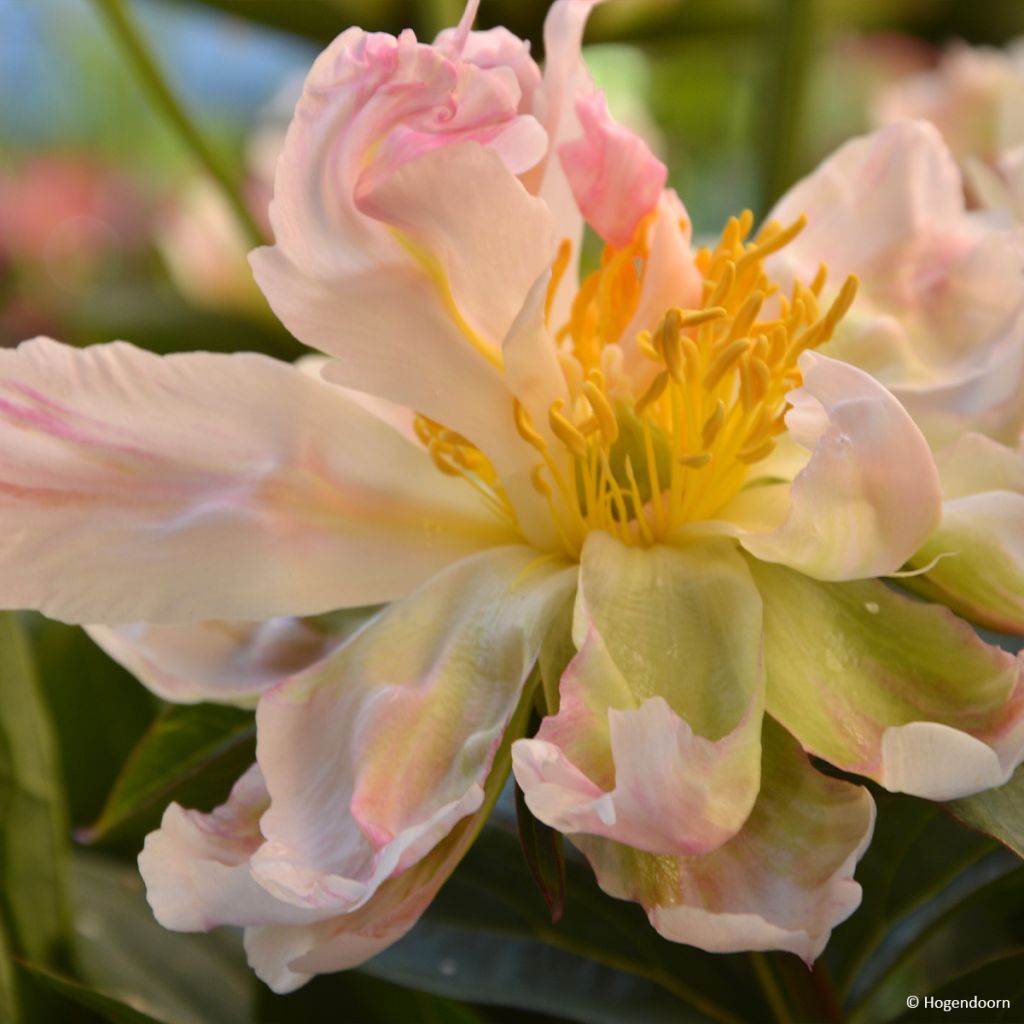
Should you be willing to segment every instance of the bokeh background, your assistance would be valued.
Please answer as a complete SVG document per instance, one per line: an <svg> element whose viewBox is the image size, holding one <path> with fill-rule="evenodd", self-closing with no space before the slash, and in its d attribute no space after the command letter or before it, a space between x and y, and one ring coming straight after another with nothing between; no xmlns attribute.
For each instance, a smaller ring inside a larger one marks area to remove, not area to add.
<svg viewBox="0 0 1024 1024"><path fill-rule="evenodd" d="M570 874L573 901L564 931L556 936L521 864L514 832L494 829L443 896L439 913L382 966L320 981L284 999L261 990L245 968L236 936L169 936L150 920L132 864L143 837L169 799L210 807L252 758L251 717L225 709L175 717L71 627L27 617L4 624L0 645L0 915L18 965L3 959L0 979L16 977L28 1024L98 1019L196 1024L310 1021L697 1021L709 1019L669 997L692 973L715 974L713 958L664 951L634 907L609 912L584 872ZM250 277L244 254L265 227L274 158L305 70L324 44L350 24L394 32L411 25L423 39L458 20L462 4L451 0L0 0L0 346L43 333L80 346L121 337L158 352L245 349L295 359L303 349L277 324ZM749 206L758 214L843 139L867 129L884 84L934 65L951 40L1002 47L1024 32L1022 0L614 0L596 12L587 35L586 61L618 117L645 133L666 162L699 234L717 231L729 215ZM1007 855L928 808L894 799L864 871L884 889L836 939L840 951L859 948L862 959L846 982L847 1018L863 1024L896 1018L907 993L938 985L942 971L985 963L997 940L1017 957L992 983L996 995L1024 976L1020 879ZM247 209L241 218L138 69L118 25L133 24L188 119ZM483 0L478 25L505 24L543 53L541 28L548 0ZM154 753L136 747L156 734L174 771L140 794L125 768ZM949 908L975 889L989 895L951 925ZM605 934L601 966L577 954L594 934ZM755 995L739 1019L758 1020L771 1009ZM456 956L452 934L473 940ZM922 917L925 897L945 900ZM774 967L783 989L789 966Z"/></svg>

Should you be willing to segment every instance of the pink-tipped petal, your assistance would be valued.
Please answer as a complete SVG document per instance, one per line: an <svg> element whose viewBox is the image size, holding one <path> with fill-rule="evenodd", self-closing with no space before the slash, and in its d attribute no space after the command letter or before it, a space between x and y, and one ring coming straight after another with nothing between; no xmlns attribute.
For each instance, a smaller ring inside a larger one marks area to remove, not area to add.
<svg viewBox="0 0 1024 1024"><path fill-rule="evenodd" d="M558 155L578 206L585 219L605 241L619 248L625 247L633 238L640 222L654 210L667 178L667 169L638 135L613 120L608 111L603 92L580 95L576 101L576 113L583 132L582 137L564 144L558 149Z"/></svg>
<svg viewBox="0 0 1024 1024"><path fill-rule="evenodd" d="M603 533L590 534L584 548L574 627L579 653L562 676L558 714L545 718L535 739L517 741L513 748L514 771L533 815L563 832L605 836L654 853L699 854L720 846L742 826L758 793L763 682L760 647L760 600L742 559L731 542L717 541L678 550L668 548L630 549Z"/></svg>
<svg viewBox="0 0 1024 1024"><path fill-rule="evenodd" d="M193 354L159 357L119 342L79 350L42 338L0 353L0 548L6 569L0 584L0 605L34 608L65 621L178 623L223 617L250 620L319 613L340 607L375 604L399 596L460 556L514 536L458 480L442 479L424 450L348 400L340 390L262 355Z"/></svg>
<svg viewBox="0 0 1024 1024"><path fill-rule="evenodd" d="M741 831L717 850L698 857L658 856L603 839L587 837L574 838L592 864L601 887L612 896L640 902L655 929L666 938L714 952L754 950L787 950L812 963L823 949L833 928L851 914L861 900L860 886L853 879L854 866L868 845L874 822L874 804L866 789L818 774L785 731L766 718L761 794Z"/></svg>

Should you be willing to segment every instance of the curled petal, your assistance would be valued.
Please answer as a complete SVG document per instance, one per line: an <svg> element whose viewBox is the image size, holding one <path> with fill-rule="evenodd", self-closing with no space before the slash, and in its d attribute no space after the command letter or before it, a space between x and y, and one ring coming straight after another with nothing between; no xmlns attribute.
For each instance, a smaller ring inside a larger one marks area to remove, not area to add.
<svg viewBox="0 0 1024 1024"><path fill-rule="evenodd" d="M699 854L720 846L742 826L758 794L763 683L760 646L760 600L741 558L730 541L718 541L683 548L628 549L603 533L588 536L583 555L574 626L579 652L562 677L558 714L544 720L535 739L518 741L513 748L514 771L533 815L560 831L605 836L654 853Z"/></svg>
<svg viewBox="0 0 1024 1024"><path fill-rule="evenodd" d="M576 98L576 114L583 131L582 137L562 145L557 152L577 204L584 217L605 241L619 248L625 247L633 238L639 223L655 208L667 177L667 169L638 135L613 120L609 114L603 93L597 91Z"/></svg>
<svg viewBox="0 0 1024 1024"><path fill-rule="evenodd" d="M907 413L883 387L862 371L808 351L799 358L805 383L788 397L793 406L785 418L791 438L811 453L810 460L790 485L788 512L774 531L742 533L740 541L747 550L762 560L788 565L816 578L830 580L870 577L894 572L912 556L938 523L941 499L939 478L928 444ZM776 496L766 487L764 497L769 500ZM769 520L778 514L774 508L766 515Z"/></svg>
<svg viewBox="0 0 1024 1024"><path fill-rule="evenodd" d="M983 642L969 626L943 607L913 600L874 580L824 584L778 566L750 563L765 604L765 646L768 671L767 709L812 753L845 770L870 777L889 789L937 800L953 799L1004 783L1024 757L1024 660Z"/></svg>
<svg viewBox="0 0 1024 1024"><path fill-rule="evenodd" d="M0 600L5 607L32 607L65 621L178 623L213 618L256 619L313 614L345 606L376 604L407 592L455 558L513 535L471 499L461 482L440 477L424 451L329 385L282 363L257 355L190 354L159 357L120 342L79 350L40 338L0 354L0 550L5 564Z"/></svg>
<svg viewBox="0 0 1024 1024"><path fill-rule="evenodd" d="M204 931L219 925L247 926L271 922L296 924L317 919L317 913L281 902L256 883L249 869L249 858L263 841L258 822L270 802L260 770L254 765L236 783L226 803L208 814L184 809L176 803L170 804L164 814L160 829L148 835L138 863L147 888L147 898L160 925L175 931Z"/></svg>
<svg viewBox="0 0 1024 1024"><path fill-rule="evenodd" d="M833 928L851 914L860 902L860 886L853 880L853 868L869 843L874 823L874 804L866 789L818 774L786 732L766 718L761 790L757 802L742 829L719 849L697 857L658 856L601 838L574 837L592 865L600 885L609 895L641 903L655 929L666 938L714 952L753 950L788 950L810 963L821 953Z"/></svg>
<svg viewBox="0 0 1024 1024"><path fill-rule="evenodd" d="M373 609L359 609L330 616L331 622L280 617L260 622L217 620L166 626L137 622L118 626L90 625L85 629L97 644L162 699L181 703L210 702L252 704L264 690L320 661L370 617Z"/></svg>
<svg viewBox="0 0 1024 1024"><path fill-rule="evenodd" d="M258 710L258 757L273 801L260 826L267 841L251 859L255 878L285 901L345 913L366 903L384 880L409 868L442 839L460 819L477 811L483 797L483 785L499 742L536 659L551 609L564 600L575 575L569 568L539 558L530 548L499 548L450 567L407 598L394 603L329 659L263 695Z"/></svg>

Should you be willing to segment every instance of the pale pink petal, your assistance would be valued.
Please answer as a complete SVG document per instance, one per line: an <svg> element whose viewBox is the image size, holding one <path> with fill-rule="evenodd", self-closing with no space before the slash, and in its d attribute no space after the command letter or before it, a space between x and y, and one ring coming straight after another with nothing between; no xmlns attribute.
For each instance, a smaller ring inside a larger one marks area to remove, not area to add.
<svg viewBox="0 0 1024 1024"><path fill-rule="evenodd" d="M335 381L425 413L467 437L494 459L532 456L513 428L511 397L500 372L500 346L532 287L551 259L552 241L546 211L500 164L495 155L473 144L436 149L395 173L362 198L361 206L386 220L373 222L386 231L395 251L375 264L355 271L320 274L294 264L285 246L259 250L252 257L256 277L276 312L298 338L337 357L325 372Z"/></svg>
<svg viewBox="0 0 1024 1024"><path fill-rule="evenodd" d="M666 938L714 952L754 950L787 950L811 963L823 950L833 928L851 914L862 898L860 887L853 879L854 866L867 847L873 829L874 805L866 789L817 773L786 732L766 718L761 794L741 831L716 851L697 857L657 856L600 838L574 837L594 868L599 884L609 895L640 902L655 929Z"/></svg>
<svg viewBox="0 0 1024 1024"><path fill-rule="evenodd" d="M259 622L217 620L166 626L139 622L117 626L93 625L85 629L97 644L162 699L182 703L206 701L251 704L265 690L321 660L369 618L373 611L360 609L331 616L329 621L278 618Z"/></svg>
<svg viewBox="0 0 1024 1024"><path fill-rule="evenodd" d="M582 43L585 26L591 12L601 0L556 0L549 9L544 26L545 63L542 83L536 94L534 109L548 135L548 150L544 159L522 177L529 190L543 199L552 214L556 238L570 243L570 261L552 299L552 323L561 324L568 319L576 286L584 222L557 154L560 146L581 133L575 109L576 97L593 92L594 85L582 59Z"/></svg>
<svg viewBox="0 0 1024 1024"><path fill-rule="evenodd" d="M1016 657L981 640L974 630L944 607L908 598L876 580L825 584L781 567L751 562L751 569L764 600L768 711L800 741L805 750L847 771L871 777L887 788L935 800L951 799L1003 784L1024 758L1024 654Z"/></svg>
<svg viewBox="0 0 1024 1024"><path fill-rule="evenodd" d="M270 801L259 769L255 765L238 780L227 802L209 814L186 810L172 802L165 811L160 829L150 834L139 857L139 868L147 887L147 898L159 923L174 931L204 931L222 924L242 926L272 922L297 924L317 919L314 912L278 901L252 879L248 859L263 841L257 822Z"/></svg>
<svg viewBox="0 0 1024 1024"><path fill-rule="evenodd" d="M120 342L78 350L43 338L0 353L0 548L6 569L0 584L0 605L31 608L68 621L177 623L215 618L256 620L379 603L407 592L454 559L514 536L460 481L442 478L424 451L348 400L340 390L264 356L200 354L159 357Z"/></svg>
<svg viewBox="0 0 1024 1024"><path fill-rule="evenodd" d="M387 878L408 868L428 852L460 819L478 810L494 753L534 663L552 610L565 599L573 584L574 570L539 557L532 549L507 546L458 563L391 607L327 661L263 695L258 710L258 755L273 801L260 826L267 842L252 859L253 870L260 883L295 905L346 911L362 906Z"/></svg>
<svg viewBox="0 0 1024 1024"><path fill-rule="evenodd" d="M617 341L623 352L627 370L639 391L656 371L655 365L636 348L636 339L641 331L654 329L667 310L675 306L683 308L699 308L703 302L703 278L694 261L695 253L691 246L692 228L687 211L673 190L665 190L658 201L652 224L648 229L647 256L643 266L640 296L635 313Z"/></svg>
<svg viewBox="0 0 1024 1024"><path fill-rule="evenodd" d="M847 142L806 178L794 185L768 216L786 225L805 213L808 225L793 242L767 262L771 278L785 282L794 277L810 282L823 261L837 287L849 272L859 275L867 292L898 304L919 291L923 277L934 276L959 250L958 234L965 213L960 173L935 128L925 122L904 121Z"/></svg>
<svg viewBox="0 0 1024 1024"><path fill-rule="evenodd" d="M741 827L756 799L759 783L763 672L760 644L760 600L743 560L730 541L711 541L682 548L628 549L604 533L592 533L584 546L573 631L579 652L561 679L558 714L545 718L535 738L513 744L513 769L533 815L562 832L605 836L654 853L699 854L720 846Z"/></svg>
<svg viewBox="0 0 1024 1024"><path fill-rule="evenodd" d="M301 925L270 923L248 928L245 935L245 946L249 962L259 977L278 993L290 991L305 983L312 975L343 970L359 966L401 938L412 928L456 866L477 834L489 810L489 801L476 814L459 822L444 840L421 860L400 874L385 881L368 901L357 910L317 923ZM504 770L498 778L488 778L488 789L499 785L506 775Z"/></svg>
<svg viewBox="0 0 1024 1024"><path fill-rule="evenodd" d="M854 579L888 574L898 569L913 555L938 523L941 505L940 479L927 443L905 410L888 391L861 370L808 351L799 358L804 384L788 396L792 407L785 417L791 438L812 454L809 461L790 486L788 511L778 528L760 533L751 528L739 536L744 548L762 560L785 564L820 579Z"/></svg>
<svg viewBox="0 0 1024 1024"><path fill-rule="evenodd" d="M582 137L559 146L558 154L578 207L587 221L604 241L621 249L632 240L640 222L654 210L667 178L667 169L638 135L613 120L608 111L603 93L595 92L577 97L576 113L583 132Z"/></svg>

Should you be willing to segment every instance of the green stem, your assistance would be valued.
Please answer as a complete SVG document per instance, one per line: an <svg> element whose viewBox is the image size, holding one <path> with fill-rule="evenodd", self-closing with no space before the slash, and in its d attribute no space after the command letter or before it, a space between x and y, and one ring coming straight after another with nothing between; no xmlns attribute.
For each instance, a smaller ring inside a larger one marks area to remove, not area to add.
<svg viewBox="0 0 1024 1024"><path fill-rule="evenodd" d="M219 155L207 142L173 92L146 42L128 11L124 0L94 0L95 5L156 108L173 128L216 182L252 245L262 245L266 241L261 230L252 216L244 200L238 179Z"/></svg>
<svg viewBox="0 0 1024 1024"><path fill-rule="evenodd" d="M807 86L812 69L815 50L818 0L776 0L776 20L774 29L766 34L771 51L770 78L766 86L767 114L763 120L764 131L760 187L760 211L763 216L793 182L799 173Z"/></svg>

